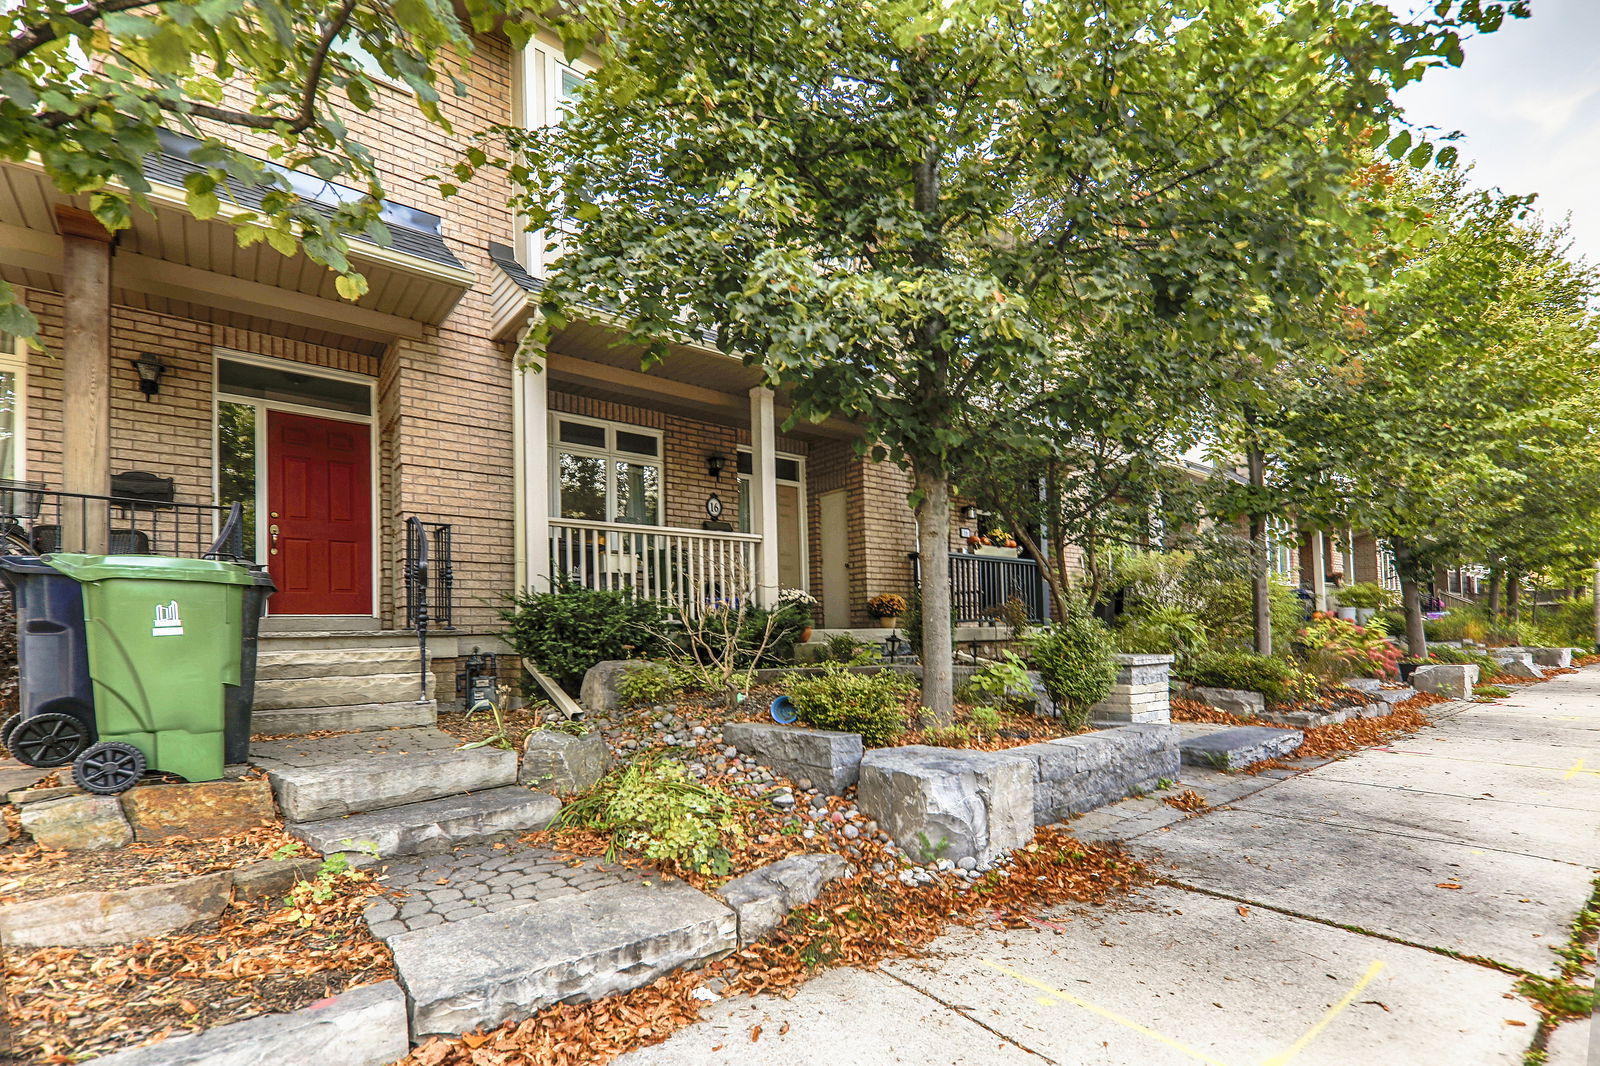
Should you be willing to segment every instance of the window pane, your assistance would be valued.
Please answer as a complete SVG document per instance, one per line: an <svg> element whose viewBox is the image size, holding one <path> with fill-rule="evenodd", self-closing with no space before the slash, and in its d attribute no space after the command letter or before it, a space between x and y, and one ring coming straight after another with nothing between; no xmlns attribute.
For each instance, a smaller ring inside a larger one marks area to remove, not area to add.
<svg viewBox="0 0 1600 1066"><path fill-rule="evenodd" d="M616 434L616 447L618 451L651 456L656 456L658 448L658 440L654 436L618 430Z"/></svg>
<svg viewBox="0 0 1600 1066"><path fill-rule="evenodd" d="M559 98L556 104L558 115L565 112L569 108L572 98L585 81L583 77L570 69L564 67L560 69L559 84Z"/></svg>
<svg viewBox="0 0 1600 1066"><path fill-rule="evenodd" d="M599 521L606 521L605 459L597 457L560 453L558 460L561 510L560 517Z"/></svg>
<svg viewBox="0 0 1600 1066"><path fill-rule="evenodd" d="M752 502L750 481L741 477L738 481L738 517L737 530L742 533L750 533L752 529Z"/></svg>
<svg viewBox="0 0 1600 1066"><path fill-rule="evenodd" d="M603 449L606 445L606 432L605 427L575 422L561 421L559 431L560 442L576 445Z"/></svg>
<svg viewBox="0 0 1600 1066"><path fill-rule="evenodd" d="M615 465L616 483L616 521L621 522L652 525L659 524L659 506L660 472L657 466L618 461Z"/></svg>
<svg viewBox="0 0 1600 1066"><path fill-rule="evenodd" d="M234 395L292 402L298 404L360 414L371 414L371 388L368 384L318 376L313 373L278 367L270 367L221 358L218 362L218 390Z"/></svg>
<svg viewBox="0 0 1600 1066"><path fill-rule="evenodd" d="M18 420L16 385L16 374L4 370L0 375L0 478L15 479L18 475L18 457L24 443L16 439ZM7 335L0 333L0 340L7 339Z"/></svg>
<svg viewBox="0 0 1600 1066"><path fill-rule="evenodd" d="M257 481L256 448L256 409L253 405L223 402L218 404L218 478L219 502L226 506L238 501L242 504L243 532L243 553L246 558L255 559Z"/></svg>
<svg viewBox="0 0 1600 1066"><path fill-rule="evenodd" d="M753 462L752 455L749 451L741 450L737 454L736 468L738 473L747 475L752 473L753 467Z"/></svg>
<svg viewBox="0 0 1600 1066"><path fill-rule="evenodd" d="M777 458L775 462L775 473L778 480L799 481L799 461L792 459Z"/></svg>

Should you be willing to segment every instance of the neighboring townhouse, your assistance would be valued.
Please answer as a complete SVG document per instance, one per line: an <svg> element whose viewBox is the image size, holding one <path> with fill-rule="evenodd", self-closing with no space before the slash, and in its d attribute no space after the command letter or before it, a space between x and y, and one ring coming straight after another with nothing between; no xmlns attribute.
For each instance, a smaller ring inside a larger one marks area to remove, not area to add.
<svg viewBox="0 0 1600 1066"><path fill-rule="evenodd" d="M173 134L147 166L156 208L113 237L28 163L0 164L0 270L41 318L44 352L0 336L0 478L28 488L0 492L0 516L37 549L202 552L231 502L244 504L243 550L277 581L261 645L278 673L296 681L289 657L324 657L302 673L335 675L337 660L367 651L369 680L268 691L260 703L284 729L305 727L302 706L322 707L316 725L390 724L418 719L416 671L405 663L419 590L410 576L408 518L426 523L435 696L454 698L456 661L478 647L493 651L503 597L515 588L547 589L553 576L695 604L748 596L770 603L781 587L805 588L818 598L821 627L870 626L864 604L876 593L911 591L915 537L903 472L856 455L857 427L838 419L782 430L788 402L737 360L689 338L649 373L602 315L574 323L553 340L538 374L515 367L514 353L546 268L540 238L520 232L503 178L490 170L445 201L427 179L448 169L473 132L498 123L559 121L563 97L583 78L551 37L516 52L498 35L477 40L467 96L443 101L455 136L421 121L400 88L351 124L382 161L391 247L357 242L352 255L371 287L355 305L337 298L330 271L260 244L240 249L225 221L197 221L183 206L190 140ZM304 195L329 206L354 193L306 176ZM987 585L970 582L963 613L979 614ZM145 507L107 502L111 495L147 499ZM961 547L959 514L951 517L952 548Z"/></svg>

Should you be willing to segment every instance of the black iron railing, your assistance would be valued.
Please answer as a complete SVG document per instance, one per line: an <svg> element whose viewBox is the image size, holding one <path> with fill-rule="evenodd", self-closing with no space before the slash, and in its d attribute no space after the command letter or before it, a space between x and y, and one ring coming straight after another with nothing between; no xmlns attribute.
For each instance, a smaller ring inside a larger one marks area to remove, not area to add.
<svg viewBox="0 0 1600 1066"><path fill-rule="evenodd" d="M990 556L953 552L948 555L952 602L956 622L963 624L991 623L1000 619L1007 603L1013 599L1021 601L1029 624L1041 624L1050 620L1048 587L1036 562L1031 559ZM917 553L910 553L914 580L920 585L920 560Z"/></svg>
<svg viewBox="0 0 1600 1066"><path fill-rule="evenodd" d="M83 552L243 559L242 521L230 521L230 507L211 503L184 503L161 497L85 494L48 489L40 482L0 480L0 553L40 555L58 552Z"/></svg>
<svg viewBox="0 0 1600 1066"><path fill-rule="evenodd" d="M406 518L405 549L405 629L431 628L453 629L453 606L452 527L449 523L427 522L414 516Z"/></svg>

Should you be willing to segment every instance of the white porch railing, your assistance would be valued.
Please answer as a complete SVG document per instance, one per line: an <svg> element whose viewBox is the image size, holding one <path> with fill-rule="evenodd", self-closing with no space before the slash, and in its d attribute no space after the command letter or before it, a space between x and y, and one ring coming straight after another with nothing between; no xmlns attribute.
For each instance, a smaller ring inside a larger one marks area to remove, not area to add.
<svg viewBox="0 0 1600 1066"><path fill-rule="evenodd" d="M551 572L557 579L566 578L592 589L627 591L639 596L670 602L689 614L697 614L707 607L747 600L754 595L761 539L758 535L551 518L550 523Z"/></svg>

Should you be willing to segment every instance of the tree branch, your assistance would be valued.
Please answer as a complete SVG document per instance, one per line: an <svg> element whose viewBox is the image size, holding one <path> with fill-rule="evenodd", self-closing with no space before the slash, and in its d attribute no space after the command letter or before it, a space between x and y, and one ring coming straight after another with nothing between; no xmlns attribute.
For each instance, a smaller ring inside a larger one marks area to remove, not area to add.
<svg viewBox="0 0 1600 1066"><path fill-rule="evenodd" d="M10 66L39 48L61 38L55 23L59 20L74 22L87 29L105 15L159 5L168 0L104 0L99 3L91 3L63 13L44 25L34 26L14 34L6 46L9 55L4 64Z"/></svg>

